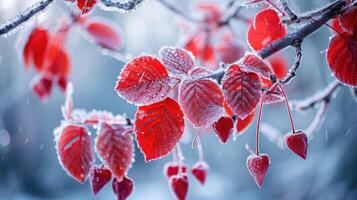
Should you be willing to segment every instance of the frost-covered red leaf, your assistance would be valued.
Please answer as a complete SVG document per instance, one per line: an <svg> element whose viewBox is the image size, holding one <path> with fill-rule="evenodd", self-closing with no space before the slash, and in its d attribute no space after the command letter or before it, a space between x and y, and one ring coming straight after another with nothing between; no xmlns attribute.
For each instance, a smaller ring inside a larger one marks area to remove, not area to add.
<svg viewBox="0 0 357 200"><path fill-rule="evenodd" d="M112 174L110 170L106 168L102 165L103 166L93 166L90 173L90 183L93 194L94 195L95 195L111 180L112 176Z"/></svg>
<svg viewBox="0 0 357 200"><path fill-rule="evenodd" d="M268 45L272 42L285 36L287 32L285 27L282 23L278 14L274 9L267 9L260 11L255 17L254 21L250 26L247 35L247 39L249 44L252 48L253 49L257 51Z"/></svg>
<svg viewBox="0 0 357 200"><path fill-rule="evenodd" d="M345 84L352 86L357 86L357 39L345 31L344 33L338 34L332 37L327 52L327 59L329 67L338 80Z"/></svg>
<svg viewBox="0 0 357 200"><path fill-rule="evenodd" d="M32 30L32 31L25 45L23 52L25 67L29 69L29 65L33 64L35 68L40 72L45 58L45 54L46 50L49 40L49 34L47 30L41 27L37 27Z"/></svg>
<svg viewBox="0 0 357 200"><path fill-rule="evenodd" d="M199 161L192 167L191 171L192 175L203 185L205 184L209 168L207 163L203 161Z"/></svg>
<svg viewBox="0 0 357 200"><path fill-rule="evenodd" d="M125 175L125 174L131 166L133 161L133 155L134 149L133 142L130 131L125 130L124 126L118 125L110 125L105 123L101 123L100 125L95 143L97 153L103 162L111 171L116 178L120 181Z"/></svg>
<svg viewBox="0 0 357 200"><path fill-rule="evenodd" d="M121 48L122 44L122 40L120 35L119 28L113 23L109 22L109 21L97 18L89 18L89 19L85 21L84 26L85 29L88 34L89 38L95 42L95 43L104 48L111 50L118 50Z"/></svg>
<svg viewBox="0 0 357 200"><path fill-rule="evenodd" d="M135 58L128 63L123 69L118 77L118 81L116 87L117 92L125 99L133 103L140 105L145 105L161 101L167 96L177 84L179 80L175 78L170 77L166 69L162 63L156 58L148 55L144 55Z"/></svg>
<svg viewBox="0 0 357 200"><path fill-rule="evenodd" d="M167 69L171 72L175 74L188 74L188 73L194 66L195 65L193 56L187 51L185 49L173 47L163 47L162 49L161 47L159 54L161 58Z"/></svg>
<svg viewBox="0 0 357 200"><path fill-rule="evenodd" d="M77 6L81 13L81 14L85 14L92 10L92 9L95 5L97 2L97 0L67 0L65 1L73 2L77 1Z"/></svg>
<svg viewBox="0 0 357 200"><path fill-rule="evenodd" d="M245 132L249 127L252 123L254 119L255 115L255 109L253 112L248 115L248 116L243 119L237 118L236 121L236 129L238 135L239 133L239 135Z"/></svg>
<svg viewBox="0 0 357 200"><path fill-rule="evenodd" d="M242 119L249 115L254 110L256 106L259 102L261 97L261 83L260 79L257 74L250 72L246 72L242 71L238 65L234 64L234 65L229 66L224 76L222 81L223 85L223 91L225 99L228 105L233 111L237 116L237 117Z"/></svg>
<svg viewBox="0 0 357 200"><path fill-rule="evenodd" d="M134 182L128 177L125 176L121 181L115 178L113 180L112 187L113 191L117 197L117 200L126 200L130 195L133 191L134 186Z"/></svg>
<svg viewBox="0 0 357 200"><path fill-rule="evenodd" d="M213 72L210 70L206 68L201 67L197 67L193 69L189 72L189 75L195 78L197 78L211 75Z"/></svg>
<svg viewBox="0 0 357 200"><path fill-rule="evenodd" d="M186 118L196 127L206 127L211 125L221 117L223 113L223 103L224 99L223 96L222 91L218 84L212 80L208 79L201 79L197 80L188 80L183 82L180 88L179 93L179 101Z"/></svg>
<svg viewBox="0 0 357 200"><path fill-rule="evenodd" d="M266 93L265 99L263 103L266 104L271 104L281 102L285 100L282 89L279 85L274 85L267 94Z"/></svg>
<svg viewBox="0 0 357 200"><path fill-rule="evenodd" d="M172 176L170 180L170 185L173 193L176 197L179 200L185 200L187 195L188 189L188 179L186 174L181 174L173 176Z"/></svg>
<svg viewBox="0 0 357 200"><path fill-rule="evenodd" d="M294 133L289 133L284 136L286 146L293 152L305 160L307 156L308 139L306 135L303 131L299 130Z"/></svg>
<svg viewBox="0 0 357 200"><path fill-rule="evenodd" d="M246 165L249 172L256 183L260 188L262 188L263 182L269 167L270 162L269 160L269 156L266 154L262 154L258 155L254 154L251 154L247 159Z"/></svg>
<svg viewBox="0 0 357 200"><path fill-rule="evenodd" d="M89 131L84 127L76 125L69 125L64 127L57 140L56 145L58 157L60 162L68 174L76 180L81 183L83 183L89 174L95 158L93 152L91 139L89 135Z"/></svg>
<svg viewBox="0 0 357 200"><path fill-rule="evenodd" d="M214 131L221 143L226 144L229 138L233 131L234 123L232 117L223 116L217 121L213 124Z"/></svg>
<svg viewBox="0 0 357 200"><path fill-rule="evenodd" d="M173 176L178 174L180 170L181 173L185 173L187 172L187 168L186 165L178 163L179 162L168 162L170 163L166 163L164 167L164 175L165 175L167 179L169 179Z"/></svg>
<svg viewBox="0 0 357 200"><path fill-rule="evenodd" d="M145 157L145 160L148 161L159 158L165 156L171 152L174 148L181 138L184 130L184 117L179 105L176 101L170 98L166 98L166 99L160 102L156 103L146 106L139 106L135 118L135 131L137 139L138 144Z"/></svg>
<svg viewBox="0 0 357 200"><path fill-rule="evenodd" d="M241 65L241 70L247 72L254 72L260 76L265 79L270 79L270 75L273 74L271 66L264 61L263 60L263 59L254 54L250 53L248 54L246 54L239 63L240 67Z"/></svg>

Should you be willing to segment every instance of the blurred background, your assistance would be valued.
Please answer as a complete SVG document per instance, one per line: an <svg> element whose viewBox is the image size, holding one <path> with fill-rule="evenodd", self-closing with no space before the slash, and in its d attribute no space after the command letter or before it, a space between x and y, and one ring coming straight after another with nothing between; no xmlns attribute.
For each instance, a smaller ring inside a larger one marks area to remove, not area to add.
<svg viewBox="0 0 357 200"><path fill-rule="evenodd" d="M282 150L265 138L261 138L261 151L270 154L271 164L262 189L257 187L246 169L245 162L249 154L244 147L246 143L254 146L255 134L255 123L242 135L222 146L212 132L202 137L205 160L211 165L206 185L202 186L190 175L188 199L205 199L209 200L228 199L325 199L357 199L357 173L355 169L357 164L357 105L351 95L348 87L341 87L336 97L331 101L324 121L309 144L308 159L304 161L287 150ZM53 135L54 128L58 126L62 118L60 108L64 101L64 96L58 88L54 90L46 103L42 103L29 88L29 82L35 74L33 69L25 71L22 59L23 44L32 28L41 22L66 17L63 2L58 0L44 12L39 15L36 20L32 20L16 32L6 37L0 37L0 200L85 199L99 199L104 200L115 199L109 183L96 197L92 196L88 182L82 185L67 175L58 162ZM119 98L113 88L123 63L111 57L101 54L97 47L83 38L78 29L73 29L66 45L70 53L72 69L69 80L74 84L74 103L76 108L106 110L119 114L125 113L130 117L134 116L136 107ZM123 53L134 56L144 52L156 55L162 45L175 45L179 39L179 27L176 22L176 15L155 0L148 0L133 13L106 12L97 7L89 16L101 16L112 20L121 27L125 45ZM286 88L290 99L301 99L310 96L326 86L333 78L327 66L325 54L331 32L326 26L304 40L303 47L303 57L302 64L297 76ZM171 161L171 156L154 162L145 163L142 154L136 149L135 162L128 175L135 180L135 190L129 199L142 200L164 200L173 199L162 169L165 163ZM277 128L282 134L291 130L286 109L282 103L264 107L263 121ZM35 2L35 0L0 0L0 25L9 19ZM305 0L295 1L289 0L291 7L299 14L327 4L327 0ZM197 150L191 148L191 138L185 136L182 144L186 165L191 166L197 161ZM316 110L312 109L303 114L294 112L293 116L297 127L303 129L307 127L314 117ZM240 21L232 20L232 26L237 38L245 44L246 25ZM166 0L189 12L195 13L194 6L197 1L191 0ZM253 17L260 7L242 8L242 16ZM294 59L293 49L287 49L282 52L291 65ZM214 2L224 8L228 1L218 0L209 2Z"/></svg>

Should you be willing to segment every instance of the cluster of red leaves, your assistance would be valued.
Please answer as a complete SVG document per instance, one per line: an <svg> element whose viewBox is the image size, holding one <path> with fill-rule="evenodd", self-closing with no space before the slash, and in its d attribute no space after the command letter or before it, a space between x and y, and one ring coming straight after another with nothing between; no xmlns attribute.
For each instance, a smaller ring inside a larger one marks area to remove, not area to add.
<svg viewBox="0 0 357 200"><path fill-rule="evenodd" d="M56 143L56 147L59 160L63 167L69 175L82 184L89 176L92 191L95 196L109 181L113 179L112 187L114 192L119 200L125 200L131 193L133 189L133 181L129 178L126 175L132 164L134 153L134 147L132 135L132 129L125 127L126 121L122 116L114 116L108 112L95 111L87 113L82 111L74 110L71 95L69 93L65 106L62 108L64 119L61 126L55 130ZM103 163L101 166L95 165L95 156L92 141L88 127L89 125L98 127L94 144L97 155Z"/></svg>
<svg viewBox="0 0 357 200"><path fill-rule="evenodd" d="M69 75L71 67L70 57L65 45L66 39L73 25L76 24L86 31L83 32L87 37L97 45L110 50L119 50L122 44L120 35L117 28L110 22L108 22L99 18L87 18L79 17L73 22L67 22L60 24L60 28L54 30L38 26L33 29L26 42L23 51L23 57L26 70L32 65L39 74L31 81L31 87L35 94L42 100L46 100L50 94L54 83L58 85L62 91L66 90Z"/></svg>
<svg viewBox="0 0 357 200"><path fill-rule="evenodd" d="M218 64L219 62L228 63L232 63L239 59L243 56L246 49L242 43L236 40L231 32L226 27L219 25L223 13L220 7L215 4L209 3L200 3L197 5L197 9L203 16L204 22L198 25L193 28L189 32L185 37L184 48L190 51L196 58L199 62L207 66L211 69L217 69Z"/></svg>
<svg viewBox="0 0 357 200"><path fill-rule="evenodd" d="M355 87L357 86L357 8L352 8L343 15L335 19L332 26L336 29L337 33L333 35L330 41L327 51L327 59L329 67L338 80L347 85Z"/></svg>

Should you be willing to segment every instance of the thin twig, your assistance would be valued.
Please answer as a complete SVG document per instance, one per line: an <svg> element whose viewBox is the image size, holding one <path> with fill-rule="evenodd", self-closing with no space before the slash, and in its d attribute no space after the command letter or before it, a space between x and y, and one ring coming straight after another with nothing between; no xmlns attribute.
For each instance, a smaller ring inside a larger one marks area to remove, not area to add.
<svg viewBox="0 0 357 200"><path fill-rule="evenodd" d="M324 120L327 109L327 108L329 104L328 102L322 102L322 103L319 108L313 120L310 124L305 130L305 134L306 134L309 140L311 140L313 136L313 135L317 130L320 126Z"/></svg>
<svg viewBox="0 0 357 200"><path fill-rule="evenodd" d="M13 30L20 25L27 21L38 13L43 10L54 1L52 0L44 0L40 1L31 6L21 13L12 19L11 19L6 23L0 26L0 36L8 33Z"/></svg>
<svg viewBox="0 0 357 200"><path fill-rule="evenodd" d="M289 20L292 21L296 20L298 18L297 16L288 5L287 1L285 0L281 0L280 2L282 6L285 13L289 16Z"/></svg>
<svg viewBox="0 0 357 200"><path fill-rule="evenodd" d="M326 102L328 103L335 93L340 86L342 86L342 85L339 81L335 80L336 81L331 82L327 87L314 95L304 100L296 101L291 101L290 105L292 109L293 109L297 111L302 111L307 109L312 108L317 104L322 102Z"/></svg>
<svg viewBox="0 0 357 200"><path fill-rule="evenodd" d="M284 79L280 81L282 85L283 84L284 85L288 83L295 77L296 73L300 66L302 57L302 52L301 45L302 41L300 40L296 40L294 45L293 45L295 49L296 53L295 60L293 65L289 72Z"/></svg>
<svg viewBox="0 0 357 200"><path fill-rule="evenodd" d="M164 6L170 10L177 15L189 21L197 23L202 23L203 21L203 20L194 16L193 16L186 12L180 9L174 5L170 3L165 0L156 0L159 2Z"/></svg>
<svg viewBox="0 0 357 200"><path fill-rule="evenodd" d="M137 8L144 0L129 0L123 3L116 0L101 0L102 4L108 7L112 7L123 11L129 11Z"/></svg>

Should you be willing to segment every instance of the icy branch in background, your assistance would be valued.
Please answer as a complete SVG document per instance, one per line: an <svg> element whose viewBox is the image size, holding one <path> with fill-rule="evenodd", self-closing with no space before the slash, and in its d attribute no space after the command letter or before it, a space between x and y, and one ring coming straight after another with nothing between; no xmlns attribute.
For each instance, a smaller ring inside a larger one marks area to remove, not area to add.
<svg viewBox="0 0 357 200"><path fill-rule="evenodd" d="M104 5L108 7L112 7L123 11L130 11L135 9L145 0L127 0L126 2L122 2L117 0L101 0L101 1Z"/></svg>
<svg viewBox="0 0 357 200"><path fill-rule="evenodd" d="M43 10L54 1L52 0L43 0L41 1L36 3L30 7L28 8L23 12L19 14L15 17L14 18L9 20L4 24L0 26L0 36L8 33L13 30L17 27L25 22L38 13Z"/></svg>
<svg viewBox="0 0 357 200"><path fill-rule="evenodd" d="M240 10L242 7L240 3L237 2L239 1L231 1L228 6L228 8L224 15L223 14L221 21L220 19L219 25L224 25L228 24L231 19L234 18L240 18L240 16L238 14Z"/></svg>
<svg viewBox="0 0 357 200"><path fill-rule="evenodd" d="M159 2L164 6L166 7L174 13L183 18L189 21L199 23L203 22L203 20L194 16L193 16L186 12L180 9L174 5L170 3L169 3L165 0L156 0Z"/></svg>
<svg viewBox="0 0 357 200"><path fill-rule="evenodd" d="M261 131L262 135L263 135L271 142L275 144L281 149L285 149L284 140L284 136L282 132L281 134L281 131L274 127L269 124L265 123L262 123L261 126Z"/></svg>
<svg viewBox="0 0 357 200"><path fill-rule="evenodd" d="M284 11L289 17L291 21L296 20L298 18L296 14L292 11L288 5L287 1L285 0L281 0L280 2L282 6Z"/></svg>
<svg viewBox="0 0 357 200"><path fill-rule="evenodd" d="M323 102L320 106L316 114L314 119L311 123L305 130L306 136L308 137L309 141L313 138L313 135L317 130L320 126L324 120L328 104L328 102Z"/></svg>
<svg viewBox="0 0 357 200"><path fill-rule="evenodd" d="M317 104L323 102L324 102L328 103L332 97L336 94L336 90L342 85L339 81L336 80L331 83L324 89L322 91L318 92L314 95L304 100L296 101L291 101L290 105L292 108L293 109L297 111L302 111L307 109L312 108Z"/></svg>

